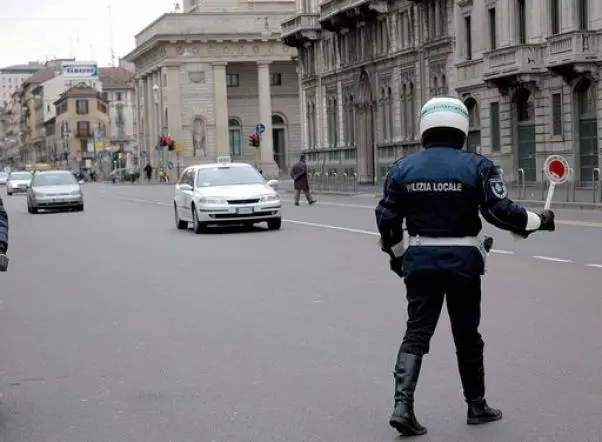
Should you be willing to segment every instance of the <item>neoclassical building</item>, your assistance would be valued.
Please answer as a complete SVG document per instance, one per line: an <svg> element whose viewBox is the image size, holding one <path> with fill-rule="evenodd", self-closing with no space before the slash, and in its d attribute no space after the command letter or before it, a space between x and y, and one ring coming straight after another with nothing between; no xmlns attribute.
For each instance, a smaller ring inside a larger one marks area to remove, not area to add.
<svg viewBox="0 0 602 442"><path fill-rule="evenodd" d="M565 155L574 169L574 178L582 184L590 185L601 156L599 133L602 119L599 75L602 58L602 2L582 0L355 0L298 0L296 14L282 23L282 40L299 51L303 114L303 142L313 169L320 172L357 173L360 181L368 183L380 180L395 159L418 149L417 118L422 103L434 95L460 96L470 109L471 129L466 148L486 154L503 170L506 181L540 181L544 159L553 152Z"/></svg>
<svg viewBox="0 0 602 442"><path fill-rule="evenodd" d="M184 7L185 13L165 14L136 35L136 48L125 58L135 64L139 115L137 123L140 152L155 166L177 161L175 153L155 149L160 135L166 133L185 148L179 158L181 165L215 160L216 156L231 155L234 159L257 163L269 177L285 172L301 151L300 106L295 57L296 50L283 44L280 35L280 23L295 10L294 0L258 2L238 0L186 1ZM260 149L248 147L248 139L260 123L265 127Z"/></svg>
<svg viewBox="0 0 602 442"><path fill-rule="evenodd" d="M419 148L418 115L422 103L430 97L449 93L455 84L453 43L454 27L454 6L451 0L434 0L421 2L374 0L359 1L341 0L298 0L296 15L283 22L282 29L283 42L298 49L301 68L302 105L304 110L303 144L312 168L322 173L356 173L361 184L379 181L396 158L414 152Z"/></svg>
<svg viewBox="0 0 602 442"><path fill-rule="evenodd" d="M600 90L600 63L602 59L602 2L588 0L458 0L455 7L457 92L465 100L472 112L471 144L482 146L483 152L496 161L504 171L505 178L509 181L525 180L529 182L541 181L544 158L554 153L565 156L574 170L574 179L581 185L590 185L596 168L600 167L602 153L600 139L602 123L602 104Z"/></svg>

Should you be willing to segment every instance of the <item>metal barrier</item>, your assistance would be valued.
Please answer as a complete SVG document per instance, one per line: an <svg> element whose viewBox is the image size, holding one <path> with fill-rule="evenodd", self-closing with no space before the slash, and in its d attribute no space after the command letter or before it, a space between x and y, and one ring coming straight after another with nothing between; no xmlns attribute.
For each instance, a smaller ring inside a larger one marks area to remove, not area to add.
<svg viewBox="0 0 602 442"><path fill-rule="evenodd" d="M525 171L522 167L517 170L518 190L518 199L526 199L527 194L526 187L525 175Z"/></svg>
<svg viewBox="0 0 602 442"><path fill-rule="evenodd" d="M596 203L597 188L597 184L600 185L601 189L600 196L600 200L602 203L602 190L601 173L601 169L599 168L594 168L592 171L592 176L593 202Z"/></svg>
<svg viewBox="0 0 602 442"><path fill-rule="evenodd" d="M345 173L341 174L336 173L326 173L316 172L309 175L309 183L311 188L318 192L326 191L327 192L332 192L355 193L358 189L357 173L349 174Z"/></svg>
<svg viewBox="0 0 602 442"><path fill-rule="evenodd" d="M573 179L574 175L574 169L569 167L568 171L569 177L567 182L566 193L566 202L570 202L570 193L572 188L572 197L573 197L572 201L575 201L575 196L576 188L575 183Z"/></svg>

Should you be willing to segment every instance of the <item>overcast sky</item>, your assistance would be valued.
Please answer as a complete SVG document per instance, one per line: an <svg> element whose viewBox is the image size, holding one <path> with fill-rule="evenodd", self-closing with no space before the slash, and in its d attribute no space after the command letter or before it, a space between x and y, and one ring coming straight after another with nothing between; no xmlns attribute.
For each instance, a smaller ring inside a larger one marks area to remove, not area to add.
<svg viewBox="0 0 602 442"><path fill-rule="evenodd" d="M117 59L134 48L134 35L163 13L173 12L174 0L102 0L98 3L81 0L0 0L0 67L37 60L44 61L51 58L75 57L81 60L89 60L98 61L101 66L108 66L110 62L110 26L108 5L111 5L112 15L113 45Z"/></svg>

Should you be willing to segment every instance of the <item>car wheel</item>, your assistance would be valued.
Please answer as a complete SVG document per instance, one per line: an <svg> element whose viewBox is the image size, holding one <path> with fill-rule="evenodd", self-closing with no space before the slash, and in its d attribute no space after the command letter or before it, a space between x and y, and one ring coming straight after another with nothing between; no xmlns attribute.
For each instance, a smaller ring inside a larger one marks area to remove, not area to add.
<svg viewBox="0 0 602 442"><path fill-rule="evenodd" d="M177 205L174 201L174 218L176 226L178 230L187 230L188 228L188 222L180 220L178 213Z"/></svg>
<svg viewBox="0 0 602 442"><path fill-rule="evenodd" d="M31 203L29 201L28 199L27 206L28 213L32 214L33 213Z"/></svg>
<svg viewBox="0 0 602 442"><path fill-rule="evenodd" d="M194 205L192 205L192 219L193 229L196 234L204 233L206 229L206 225L202 223L198 220L198 216Z"/></svg>
<svg viewBox="0 0 602 442"><path fill-rule="evenodd" d="M282 220L281 218L272 218L274 219L270 219L267 221L268 229L271 230L281 230Z"/></svg>
<svg viewBox="0 0 602 442"><path fill-rule="evenodd" d="M38 213L38 209L32 206L31 207L31 212L29 213L36 214Z"/></svg>
<svg viewBox="0 0 602 442"><path fill-rule="evenodd" d="M7 195L10 196L12 196L12 192L7 191Z"/></svg>
<svg viewBox="0 0 602 442"><path fill-rule="evenodd" d="M76 209L76 211L80 212L84 211L84 205L83 203L79 205L78 205Z"/></svg>

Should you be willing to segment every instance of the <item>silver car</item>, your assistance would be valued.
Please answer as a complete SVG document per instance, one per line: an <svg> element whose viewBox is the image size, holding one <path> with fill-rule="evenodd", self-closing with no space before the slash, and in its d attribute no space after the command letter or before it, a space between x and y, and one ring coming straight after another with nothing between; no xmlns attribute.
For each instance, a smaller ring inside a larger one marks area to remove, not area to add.
<svg viewBox="0 0 602 442"><path fill-rule="evenodd" d="M11 196L15 193L26 193L27 190L31 183L32 178L33 174L27 171L16 171L10 173L8 179L6 183L6 187L7 195Z"/></svg>
<svg viewBox="0 0 602 442"><path fill-rule="evenodd" d="M84 211L84 199L81 185L70 171L45 171L34 174L31 184L27 191L27 200L28 212L34 214L43 209L70 209L78 211Z"/></svg>

